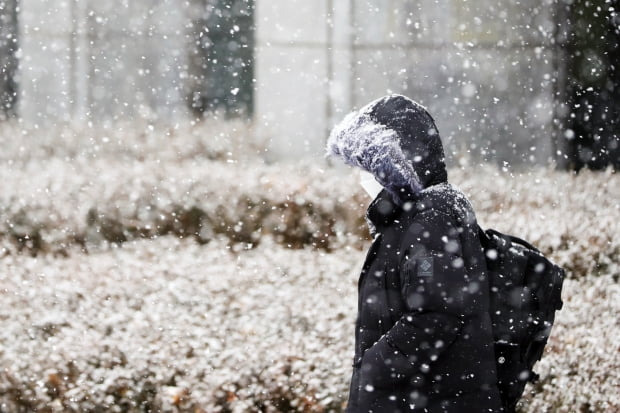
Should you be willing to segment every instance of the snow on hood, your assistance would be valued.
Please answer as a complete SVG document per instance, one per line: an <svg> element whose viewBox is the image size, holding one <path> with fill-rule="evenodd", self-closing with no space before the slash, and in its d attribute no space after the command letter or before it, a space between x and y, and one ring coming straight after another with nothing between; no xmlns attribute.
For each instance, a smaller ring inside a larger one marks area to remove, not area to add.
<svg viewBox="0 0 620 413"><path fill-rule="evenodd" d="M390 192L395 202L399 203L429 186L438 183L447 181L447 174L444 162L444 152L438 132L433 119L425 108L416 102L402 95L392 94L373 101L357 111L351 112L333 128L327 141L325 157L338 156L348 165L359 167L373 174L379 183Z"/></svg>

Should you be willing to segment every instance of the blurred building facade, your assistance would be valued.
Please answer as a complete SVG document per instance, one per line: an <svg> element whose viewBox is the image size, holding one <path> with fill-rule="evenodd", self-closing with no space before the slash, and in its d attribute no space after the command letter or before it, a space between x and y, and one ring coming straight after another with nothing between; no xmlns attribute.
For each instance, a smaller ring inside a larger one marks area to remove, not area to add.
<svg viewBox="0 0 620 413"><path fill-rule="evenodd" d="M327 128L348 111L388 92L402 93L424 104L435 117L449 154L467 152L498 161L547 163L553 156L554 81L556 75L552 9L545 0L526 0L518 4L483 1L408 1L388 0L307 2L301 1L279 0L257 3L257 67L258 73L257 110L278 132L282 152L312 150L318 139L312 135L323 136Z"/></svg>
<svg viewBox="0 0 620 413"><path fill-rule="evenodd" d="M173 0L140 1L118 0L103 2L92 0L0 0L1 36L18 36L19 49L0 42L0 59L3 69L0 86L6 113L15 112L27 123L37 124L62 120L94 121L136 117L185 120L219 109L226 117L241 116L253 119L256 133L270 138L269 159L321 156L329 128L349 111L387 93L403 93L426 105L435 118L451 158L464 153L503 164L562 162L567 143L559 118L563 117L567 71L563 64L566 52L557 41L563 16L554 0L525 0L518 2L435 0L193 0L181 3Z"/></svg>

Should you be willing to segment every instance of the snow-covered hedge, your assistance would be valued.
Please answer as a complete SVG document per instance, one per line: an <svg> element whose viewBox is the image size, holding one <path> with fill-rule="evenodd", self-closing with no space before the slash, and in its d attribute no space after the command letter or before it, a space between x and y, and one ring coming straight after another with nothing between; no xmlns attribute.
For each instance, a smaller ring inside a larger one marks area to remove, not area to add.
<svg viewBox="0 0 620 413"><path fill-rule="evenodd" d="M0 410L5 411L90 412L115 411L210 412L295 411L314 412L341 411L346 399L351 370L357 277L365 253L349 247L329 253L316 248L288 249L267 235L256 248L234 251L225 240L217 238L205 245L170 237L128 242L106 252L86 254L70 250L68 258L56 258L47 253L34 258L24 254L5 256L0 262ZM554 327L548 350L538 368L542 381L535 387L528 387L528 399L521 410L527 412L617 411L620 407L618 372L617 314L620 310L618 275L606 274L567 280L564 294L565 304Z"/></svg>
<svg viewBox="0 0 620 413"><path fill-rule="evenodd" d="M77 244L88 250L106 243L171 234L181 237L192 237L205 244L216 234L224 234L231 242L256 245L265 234L272 234L279 243L295 248L311 245L329 251L350 244L360 249L369 236L363 216L370 199L364 194L353 173L308 161L269 165L256 159L211 160L204 157L163 161L152 156L143 160L131 159L79 157L69 160L53 156L48 159L21 159L0 164L0 181L4 183L0 196L0 240L7 249L64 253L68 245ZM465 164L449 170L449 179L471 198L481 225L517 235L532 242L575 275L618 271L617 257L620 253L620 240L617 236L620 192L620 178L618 174L583 171L577 175L538 167L521 174L504 172L493 166L471 166Z"/></svg>
<svg viewBox="0 0 620 413"><path fill-rule="evenodd" d="M54 157L72 162L81 159L120 159L128 161L151 159L161 161L177 161L201 158L224 160L232 158L238 159L255 158L265 151L265 137L255 133L251 122L231 119L223 121L216 117L198 122L193 121L173 124L152 122L147 119L141 118L126 122L70 123L60 123L35 127L23 125L17 121L0 123L0 143L2 147L0 158L4 161L18 162L44 160Z"/></svg>

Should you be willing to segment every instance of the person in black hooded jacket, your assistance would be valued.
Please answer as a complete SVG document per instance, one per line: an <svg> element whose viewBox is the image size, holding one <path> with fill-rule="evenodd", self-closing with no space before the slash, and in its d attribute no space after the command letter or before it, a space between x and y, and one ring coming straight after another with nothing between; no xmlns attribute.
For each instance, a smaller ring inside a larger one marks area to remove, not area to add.
<svg viewBox="0 0 620 413"><path fill-rule="evenodd" d="M355 349L347 412L502 412L497 382L489 306L489 293L484 254L478 236L476 220L471 204L461 192L448 183L442 143L434 120L423 106L402 95L389 95L374 101L358 111L352 112L331 131L325 156L339 156L346 163L371 173L383 188L367 208L366 217L373 240L363 265L358 285L358 312L355 327Z"/></svg>

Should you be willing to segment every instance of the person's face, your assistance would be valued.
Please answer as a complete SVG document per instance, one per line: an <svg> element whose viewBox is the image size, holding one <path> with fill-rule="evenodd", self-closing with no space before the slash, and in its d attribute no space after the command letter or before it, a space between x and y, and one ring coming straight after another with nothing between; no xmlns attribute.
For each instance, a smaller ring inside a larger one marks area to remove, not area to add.
<svg viewBox="0 0 620 413"><path fill-rule="evenodd" d="M358 173L360 184L373 200L377 195L383 188L381 184L375 179L374 175L358 167Z"/></svg>

